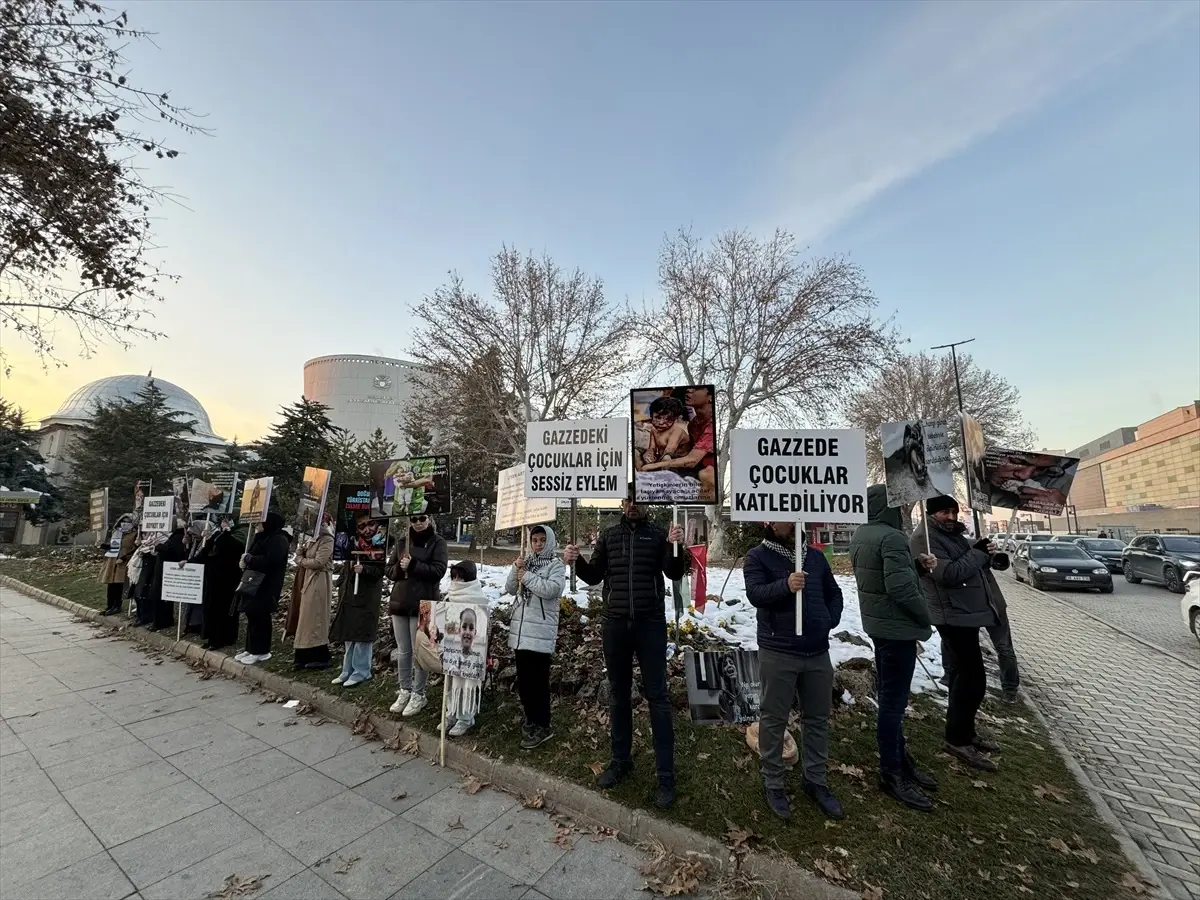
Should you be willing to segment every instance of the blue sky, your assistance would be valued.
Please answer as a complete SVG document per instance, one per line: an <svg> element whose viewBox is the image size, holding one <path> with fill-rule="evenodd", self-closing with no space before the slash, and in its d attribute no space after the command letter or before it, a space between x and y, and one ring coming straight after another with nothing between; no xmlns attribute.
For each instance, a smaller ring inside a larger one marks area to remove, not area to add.
<svg viewBox="0 0 1200 900"><path fill-rule="evenodd" d="M197 394L225 436L258 437L278 406L300 396L303 360L330 352L408 355L407 310L457 269L484 292L489 256L506 242L603 276L611 299L655 299L656 256L664 233L689 225L704 236L728 227L789 228L815 253L846 253L862 264L882 305L918 349L973 336L977 360L1022 389L1025 413L1044 446L1066 448L1200 397L1200 6L1193 3L392 3L140 2L129 5L132 24L157 32L156 45L135 48L133 77L206 114L213 137L177 139L184 156L151 172L183 198L184 207L164 207L159 231L166 268L181 275L155 320L169 339L100 355L45 375L7 339L18 369L2 388L36 416L48 414L72 388L92 377L151 369Z"/></svg>

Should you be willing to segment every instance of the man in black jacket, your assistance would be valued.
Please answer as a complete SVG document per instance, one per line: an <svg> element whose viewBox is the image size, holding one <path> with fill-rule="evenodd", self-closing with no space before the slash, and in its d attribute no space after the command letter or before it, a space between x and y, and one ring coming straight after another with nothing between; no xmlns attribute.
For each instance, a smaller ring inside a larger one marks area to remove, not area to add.
<svg viewBox="0 0 1200 900"><path fill-rule="evenodd" d="M646 521L646 509L629 499L624 502L622 521L600 535L590 561L581 559L577 545L566 546L563 561L575 565L576 575L591 586L603 582L604 614L602 638L611 695L610 707L612 760L597 781L602 788L612 788L632 771L632 668L635 654L641 669L642 691L649 703L658 781L656 805L669 809L675 798L673 717L667 689L666 664L667 637L664 575L671 580L681 579L688 569L688 555L682 549L677 556L671 545L683 540L682 528L674 524L669 533Z"/></svg>

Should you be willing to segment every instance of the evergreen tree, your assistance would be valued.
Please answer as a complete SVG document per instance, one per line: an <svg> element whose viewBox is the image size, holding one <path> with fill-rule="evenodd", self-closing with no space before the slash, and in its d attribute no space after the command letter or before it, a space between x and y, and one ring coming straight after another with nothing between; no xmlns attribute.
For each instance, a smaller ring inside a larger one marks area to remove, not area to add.
<svg viewBox="0 0 1200 900"><path fill-rule="evenodd" d="M190 442L196 422L181 412L168 407L165 395L151 379L133 399L98 405L89 424L83 427L69 449L71 470L66 489L66 512L71 527L87 528L88 500L91 490L108 486L113 516L131 510L136 480L153 479L155 493L169 493L171 479L184 474L204 459L203 449Z"/></svg>
<svg viewBox="0 0 1200 900"><path fill-rule="evenodd" d="M399 446L384 435L381 428L376 428L370 438L359 445L359 454L361 458L364 472L369 472L370 465L375 461L398 458ZM410 447L410 455L418 455L417 451L412 451Z"/></svg>
<svg viewBox="0 0 1200 900"><path fill-rule="evenodd" d="M360 444L352 434L344 430L340 430L331 444L329 459L326 467L332 471L328 492L329 508L332 512L332 504L336 503L337 494L342 484L361 484L366 482L366 471L362 464Z"/></svg>
<svg viewBox="0 0 1200 900"><path fill-rule="evenodd" d="M37 434L25 423L23 410L0 399L0 485L14 491L21 490L41 491L43 496L39 503L25 508L24 517L33 524L57 521L62 518L61 493L50 481L45 471L45 461L37 448Z"/></svg>
<svg viewBox="0 0 1200 900"><path fill-rule="evenodd" d="M220 452L209 459L210 471L217 472L236 472L245 475L253 465L250 460L250 456L244 445L239 444L236 438Z"/></svg>
<svg viewBox="0 0 1200 900"><path fill-rule="evenodd" d="M327 415L330 408L316 401L310 401L302 397L299 402L281 409L282 420L273 427L268 435L252 447L259 457L256 469L274 478L273 505L289 519L298 507L304 467L312 466L332 469L341 462L336 453L345 432L333 424Z"/></svg>

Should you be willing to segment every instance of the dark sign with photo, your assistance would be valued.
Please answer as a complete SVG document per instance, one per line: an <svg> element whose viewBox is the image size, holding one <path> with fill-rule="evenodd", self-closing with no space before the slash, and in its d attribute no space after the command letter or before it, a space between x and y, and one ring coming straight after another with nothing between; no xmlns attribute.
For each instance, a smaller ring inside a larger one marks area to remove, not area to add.
<svg viewBox="0 0 1200 900"><path fill-rule="evenodd" d="M1060 515L1064 508L1080 459L1041 452L1025 451L1000 448L987 448L984 461L985 486L989 505L1049 515Z"/></svg>
<svg viewBox="0 0 1200 900"><path fill-rule="evenodd" d="M685 653L685 671L689 706L692 720L698 724L740 724L758 721L761 699L761 676L757 650L698 651L687 649Z"/></svg>
<svg viewBox="0 0 1200 900"><path fill-rule="evenodd" d="M716 480L718 470L714 396L714 387L710 385L685 386L637 389L631 392L631 417L633 425L633 475L636 500L640 503L683 504L710 504L716 502Z"/></svg>
<svg viewBox="0 0 1200 900"><path fill-rule="evenodd" d="M987 483L985 468L985 457L986 451L985 440L981 424L976 418L966 413L961 413L961 422L969 506L975 511L988 513L992 512Z"/></svg>
<svg viewBox="0 0 1200 900"><path fill-rule="evenodd" d="M451 474L450 457L441 455L377 461L370 465L371 514L378 518L403 517L414 515L443 515L451 511Z"/></svg>
<svg viewBox="0 0 1200 900"><path fill-rule="evenodd" d="M352 550L358 550L357 531L357 523L360 518L370 516L371 504L371 493L368 485L343 484L339 488L336 509L334 510L335 530L334 560L343 561L350 558ZM374 536L384 534L377 522Z"/></svg>

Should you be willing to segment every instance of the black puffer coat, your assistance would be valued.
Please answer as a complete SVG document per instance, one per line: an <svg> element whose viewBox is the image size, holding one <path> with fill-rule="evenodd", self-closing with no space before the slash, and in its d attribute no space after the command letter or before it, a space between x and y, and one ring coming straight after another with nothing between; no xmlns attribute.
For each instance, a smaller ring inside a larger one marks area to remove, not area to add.
<svg viewBox="0 0 1200 900"><path fill-rule="evenodd" d="M985 627L997 624L1004 603L1001 591L990 568L989 553L974 547L963 535L957 522L949 530L931 518L928 530L929 548L938 562L932 573L921 573L921 583L933 624L964 627ZM910 550L914 557L926 551L924 528L914 533L910 541Z"/></svg>
<svg viewBox="0 0 1200 900"><path fill-rule="evenodd" d="M286 522L280 514L271 511L263 524L263 531L252 536L248 550L249 558L246 562L246 570L260 572L265 577L253 597L240 596L242 610L254 613L275 612L282 590L289 558L289 536L281 530Z"/></svg>
<svg viewBox="0 0 1200 900"><path fill-rule="evenodd" d="M623 517L620 523L607 529L600 535L590 561L580 557L575 564L576 573L584 582L593 585L603 582L605 616L609 618L665 619L665 588L664 575L672 580L682 578L689 568L689 554L682 548L676 557L664 530L646 521L632 521Z"/></svg>
<svg viewBox="0 0 1200 900"><path fill-rule="evenodd" d="M398 539L391 558L387 566L387 577L393 582L388 606L390 615L407 616L419 616L421 601L439 601L439 586L448 566L448 547L446 541L430 527L421 533L410 529L406 537ZM407 572L400 564L400 559L407 553L412 558Z"/></svg>

